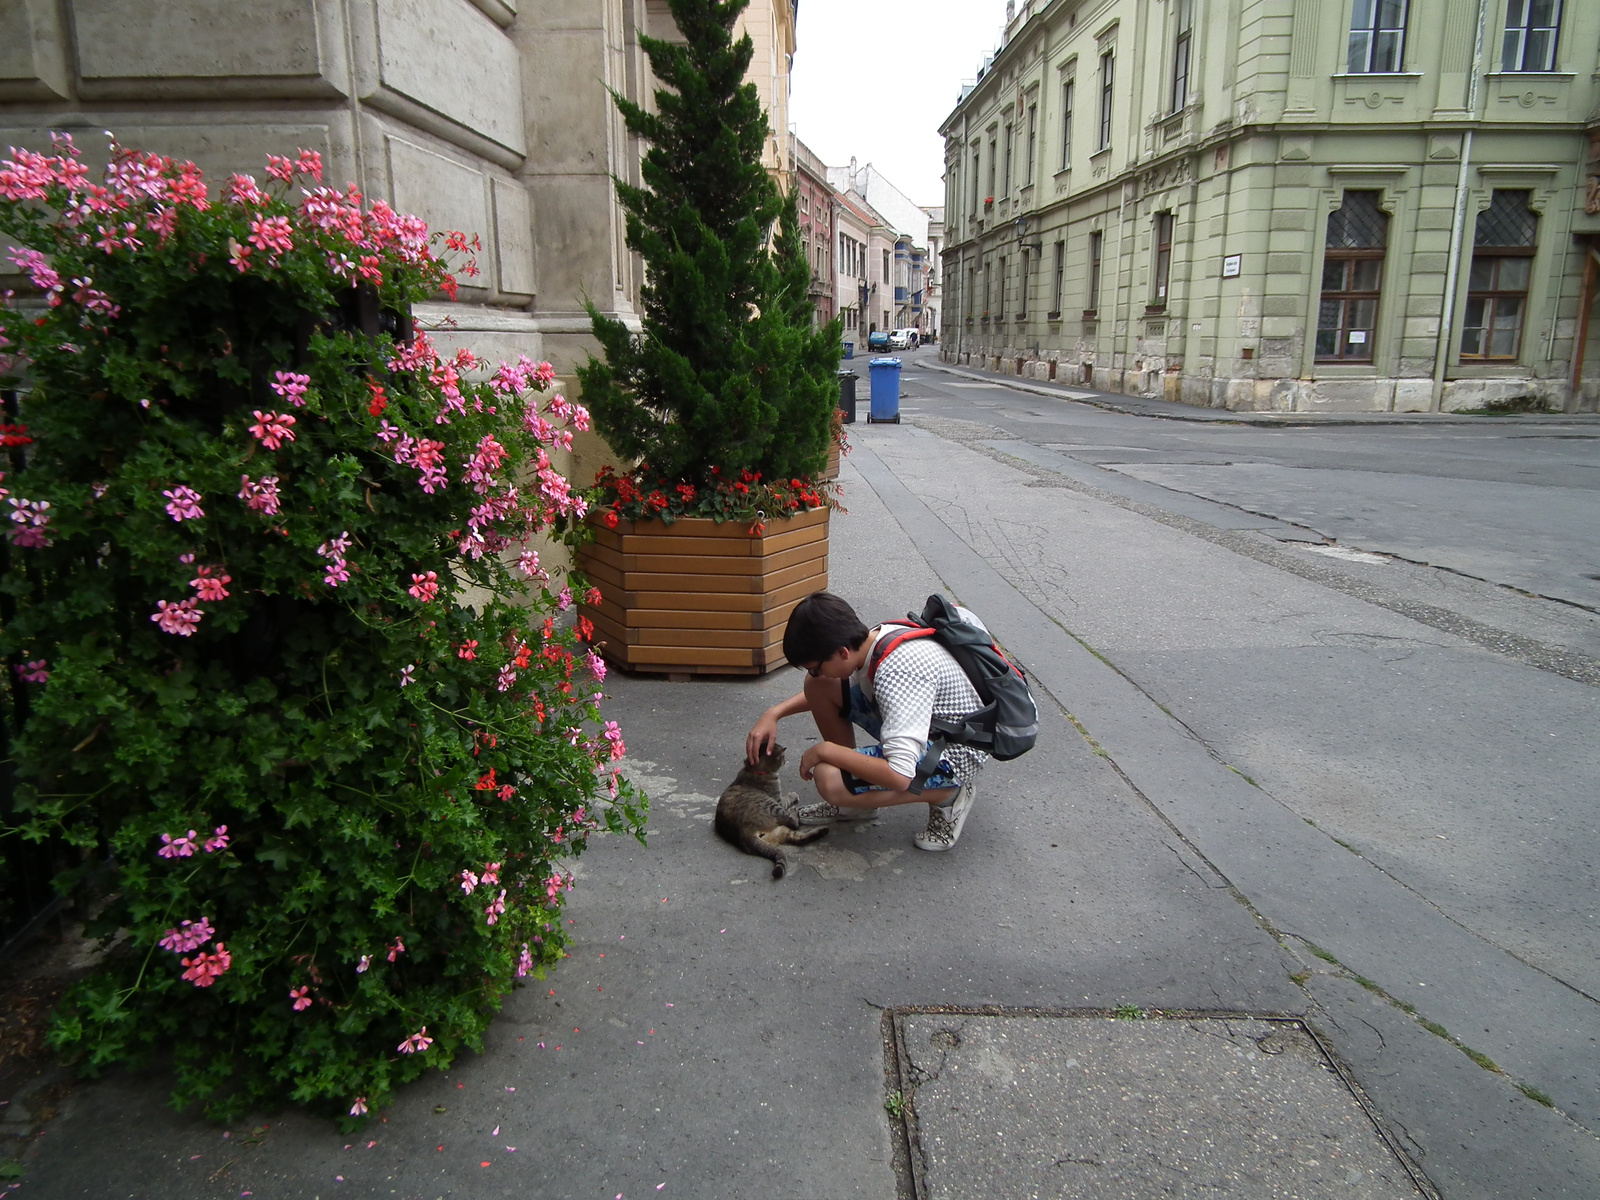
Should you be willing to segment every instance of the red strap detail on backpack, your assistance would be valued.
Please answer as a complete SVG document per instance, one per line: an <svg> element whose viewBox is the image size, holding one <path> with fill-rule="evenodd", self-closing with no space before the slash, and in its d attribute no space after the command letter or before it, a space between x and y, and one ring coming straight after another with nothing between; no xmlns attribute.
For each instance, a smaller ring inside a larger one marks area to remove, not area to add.
<svg viewBox="0 0 1600 1200"><path fill-rule="evenodd" d="M882 660L897 647L906 641L933 636L938 632L930 626L914 627L899 626L903 631L889 638L886 642L881 634L873 650L868 663L867 674L869 682L874 679Z"/></svg>

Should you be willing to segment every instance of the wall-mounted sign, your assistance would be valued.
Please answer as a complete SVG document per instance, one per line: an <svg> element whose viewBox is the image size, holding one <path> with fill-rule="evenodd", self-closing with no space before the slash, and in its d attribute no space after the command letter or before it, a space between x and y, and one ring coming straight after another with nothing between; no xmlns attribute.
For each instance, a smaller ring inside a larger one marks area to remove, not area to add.
<svg viewBox="0 0 1600 1200"><path fill-rule="evenodd" d="M1365 344L1367 340L1367 332L1363 330L1354 330L1349 332L1348 342L1352 344Z"/></svg>
<svg viewBox="0 0 1600 1200"><path fill-rule="evenodd" d="M1222 274L1225 278L1241 276L1242 268L1242 255L1230 255L1224 257Z"/></svg>

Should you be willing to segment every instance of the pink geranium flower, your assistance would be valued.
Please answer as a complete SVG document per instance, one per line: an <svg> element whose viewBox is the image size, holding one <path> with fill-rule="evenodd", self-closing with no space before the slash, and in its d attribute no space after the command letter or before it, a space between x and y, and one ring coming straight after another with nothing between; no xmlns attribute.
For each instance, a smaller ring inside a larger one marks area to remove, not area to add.
<svg viewBox="0 0 1600 1200"><path fill-rule="evenodd" d="M293 249L293 238L288 217L280 216L262 217L252 220L250 226L251 232L248 239L251 244L263 252L276 257Z"/></svg>
<svg viewBox="0 0 1600 1200"><path fill-rule="evenodd" d="M359 975L370 969L372 958L371 954L363 954L360 958L356 970Z"/></svg>
<svg viewBox="0 0 1600 1200"><path fill-rule="evenodd" d="M175 953L190 953L214 936L215 931L207 918L203 917L197 921L183 920L179 926L168 929L158 943L160 947Z"/></svg>
<svg viewBox="0 0 1600 1200"><path fill-rule="evenodd" d="M516 972L517 977L526 977L532 969L533 963L528 943L523 943L519 957Z"/></svg>
<svg viewBox="0 0 1600 1200"><path fill-rule="evenodd" d="M215 953L201 954L192 959L186 958L181 960L182 965L188 969L183 972L182 978L193 983L197 987L209 987L231 967L231 955L223 943L217 942Z"/></svg>
<svg viewBox="0 0 1600 1200"><path fill-rule="evenodd" d="M397 1048L399 1052L409 1054L424 1051L432 1044L434 1039L428 1036L426 1026L423 1026L420 1031L407 1037Z"/></svg>
<svg viewBox="0 0 1600 1200"><path fill-rule="evenodd" d="M303 406L305 402L304 397L310 382L309 375L283 371L275 371L275 379L270 385L271 389L296 407Z"/></svg>
<svg viewBox="0 0 1600 1200"><path fill-rule="evenodd" d="M403 688L415 682L414 674L416 669L415 664L411 664L402 668L400 675L400 686Z"/></svg>
<svg viewBox="0 0 1600 1200"><path fill-rule="evenodd" d="M165 858L182 857L189 857L195 854L197 831L190 828L186 834L174 839L170 834L162 833L161 840L163 844L158 851L158 855Z"/></svg>
<svg viewBox="0 0 1600 1200"><path fill-rule="evenodd" d="M213 573L222 569L209 566L201 566L196 569L196 577L190 581L190 586L199 593L198 600L206 602L218 601L227 598L230 594L225 586L231 581L231 575Z"/></svg>
<svg viewBox="0 0 1600 1200"><path fill-rule="evenodd" d="M469 869L464 869L460 875L460 885L465 893L470 895L479 884L479 877Z"/></svg>
<svg viewBox="0 0 1600 1200"><path fill-rule="evenodd" d="M246 502L248 508L269 515L277 515L279 511L278 477L272 476L265 477L257 482L253 482L248 475L242 475L238 498Z"/></svg>
<svg viewBox="0 0 1600 1200"><path fill-rule="evenodd" d="M158 625L163 632L184 637L192 636L203 615L203 610L198 610L196 599L191 598L178 602L158 601L158 611L149 618Z"/></svg>
<svg viewBox="0 0 1600 1200"><path fill-rule="evenodd" d="M284 441L296 441L292 427L297 423L293 415L253 410L258 423L249 427L249 432L258 439L266 449L276 451Z"/></svg>
<svg viewBox="0 0 1600 1200"><path fill-rule="evenodd" d="M349 1115L354 1116L359 1116L364 1115L369 1111L365 1097L357 1096L349 1111Z"/></svg>
<svg viewBox="0 0 1600 1200"><path fill-rule="evenodd" d="M229 827L224 824L215 828L212 837L206 840L203 847L206 853L210 854L227 848L230 838L227 831Z"/></svg>
<svg viewBox="0 0 1600 1200"><path fill-rule="evenodd" d="M291 989L289 994L291 998L293 1011L299 1012L312 1006L313 1002L309 996L309 990L307 986Z"/></svg>
<svg viewBox="0 0 1600 1200"><path fill-rule="evenodd" d="M401 938L397 937L388 951L387 960L392 963L396 961L400 953L405 952L405 947Z"/></svg>
<svg viewBox="0 0 1600 1200"><path fill-rule="evenodd" d="M163 491L163 495L170 499L165 508L175 522L201 518L205 514L199 505L200 495L188 486L179 485L172 489Z"/></svg>
<svg viewBox="0 0 1600 1200"><path fill-rule="evenodd" d="M425 603L431 602L437 595L439 590L436 572L430 570L423 574L413 573L412 578L412 585L408 590L411 596Z"/></svg>
<svg viewBox="0 0 1600 1200"><path fill-rule="evenodd" d="M46 683L50 676L47 660L42 659L16 665L15 670L23 681L34 683Z"/></svg>

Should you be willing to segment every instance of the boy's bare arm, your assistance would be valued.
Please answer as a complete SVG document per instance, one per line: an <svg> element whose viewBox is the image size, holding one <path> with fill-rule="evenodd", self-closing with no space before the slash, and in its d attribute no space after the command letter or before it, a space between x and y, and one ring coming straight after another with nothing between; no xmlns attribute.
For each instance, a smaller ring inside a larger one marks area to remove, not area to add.
<svg viewBox="0 0 1600 1200"><path fill-rule="evenodd" d="M810 781L818 764L825 763L845 771L866 783L899 793L908 791L912 782L912 778L900 774L884 760L832 742L821 742L808 747L800 762L801 779Z"/></svg>

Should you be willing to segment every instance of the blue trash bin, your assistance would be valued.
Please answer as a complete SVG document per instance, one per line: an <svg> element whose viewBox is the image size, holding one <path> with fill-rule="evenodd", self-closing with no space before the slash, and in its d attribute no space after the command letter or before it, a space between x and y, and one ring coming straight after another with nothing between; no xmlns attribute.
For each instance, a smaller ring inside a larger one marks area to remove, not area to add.
<svg viewBox="0 0 1600 1200"><path fill-rule="evenodd" d="M900 380L902 364L899 358L875 358L870 361L870 405L868 423L899 423Z"/></svg>
<svg viewBox="0 0 1600 1200"><path fill-rule="evenodd" d="M853 359L854 342L846 341L843 344L843 353L842 357L845 359Z"/></svg>

